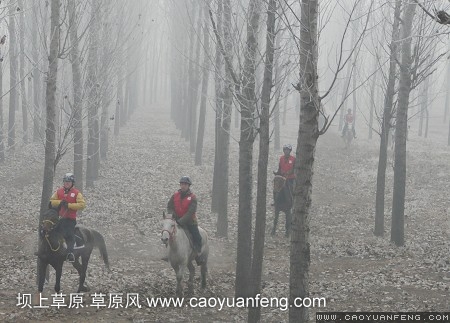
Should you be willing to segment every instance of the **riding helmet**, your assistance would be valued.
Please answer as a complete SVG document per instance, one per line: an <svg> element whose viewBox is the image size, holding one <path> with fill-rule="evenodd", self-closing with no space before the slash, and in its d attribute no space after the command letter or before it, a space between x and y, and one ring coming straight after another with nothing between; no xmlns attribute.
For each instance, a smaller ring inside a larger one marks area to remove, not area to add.
<svg viewBox="0 0 450 323"><path fill-rule="evenodd" d="M63 178L63 182L70 182L75 183L75 181L74 174L72 173L66 173Z"/></svg>
<svg viewBox="0 0 450 323"><path fill-rule="evenodd" d="M190 185L192 185L192 183L189 177L187 176L182 176L179 182L180 184L182 183L186 183Z"/></svg>
<svg viewBox="0 0 450 323"><path fill-rule="evenodd" d="M290 150L291 152L292 150L292 146L290 144L286 144L283 146L283 150L286 149Z"/></svg>

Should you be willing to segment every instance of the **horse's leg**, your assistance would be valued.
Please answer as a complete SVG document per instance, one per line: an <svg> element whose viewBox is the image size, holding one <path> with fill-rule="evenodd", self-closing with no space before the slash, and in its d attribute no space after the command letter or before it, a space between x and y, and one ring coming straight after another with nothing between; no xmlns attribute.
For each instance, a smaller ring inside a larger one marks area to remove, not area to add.
<svg viewBox="0 0 450 323"><path fill-rule="evenodd" d="M56 276L55 290L58 294L60 291L60 284L62 273L63 263L64 261L62 260L57 262L52 266L55 268L56 275L55 273L55 277Z"/></svg>
<svg viewBox="0 0 450 323"><path fill-rule="evenodd" d="M194 284L195 272L195 268L191 261L190 263L189 261L187 268L188 266L189 274L188 287L188 291L191 295L194 291Z"/></svg>
<svg viewBox="0 0 450 323"><path fill-rule="evenodd" d="M191 263L193 262L189 262L187 268L188 266L189 274L189 282L193 282L195 277L195 268L193 264Z"/></svg>
<svg viewBox="0 0 450 323"><path fill-rule="evenodd" d="M90 258L90 254L86 255L81 256L82 261L81 265L78 260L79 258L77 257L75 262L73 264L79 275L79 282L78 293L82 292L86 292L90 289L86 286L84 286L88 264Z"/></svg>
<svg viewBox="0 0 450 323"><path fill-rule="evenodd" d="M206 287L206 283L207 267L207 260L206 260L202 263L201 268L201 287L204 288Z"/></svg>
<svg viewBox="0 0 450 323"><path fill-rule="evenodd" d="M176 272L177 286L176 293L178 297L183 297L183 279L186 266L185 264L182 264L178 266L178 270Z"/></svg>
<svg viewBox="0 0 450 323"><path fill-rule="evenodd" d="M288 237L289 237L290 233L290 229L292 218L291 213L291 209L289 209L285 211L286 218L285 229L285 236Z"/></svg>
<svg viewBox="0 0 450 323"><path fill-rule="evenodd" d="M47 266L45 275L45 279L44 283L47 284L48 284L50 280L49 281L50 272L48 266Z"/></svg>
<svg viewBox="0 0 450 323"><path fill-rule="evenodd" d="M273 228L271 234L273 236L275 235L278 221L279 216L279 212L280 212L277 206L275 206L275 210L274 219Z"/></svg>
<svg viewBox="0 0 450 323"><path fill-rule="evenodd" d="M47 271L48 263L43 261L42 259L38 258L38 289L39 293L42 293Z"/></svg>

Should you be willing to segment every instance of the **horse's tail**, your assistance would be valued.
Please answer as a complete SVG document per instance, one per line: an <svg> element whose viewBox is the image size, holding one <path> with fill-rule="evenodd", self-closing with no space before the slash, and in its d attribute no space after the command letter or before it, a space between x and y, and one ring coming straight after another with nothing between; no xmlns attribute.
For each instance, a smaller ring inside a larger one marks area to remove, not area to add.
<svg viewBox="0 0 450 323"><path fill-rule="evenodd" d="M91 230L92 235L94 239L94 246L98 247L99 251L107 269L110 270L109 267L109 262L108 255L105 242L103 237L100 233L95 230Z"/></svg>

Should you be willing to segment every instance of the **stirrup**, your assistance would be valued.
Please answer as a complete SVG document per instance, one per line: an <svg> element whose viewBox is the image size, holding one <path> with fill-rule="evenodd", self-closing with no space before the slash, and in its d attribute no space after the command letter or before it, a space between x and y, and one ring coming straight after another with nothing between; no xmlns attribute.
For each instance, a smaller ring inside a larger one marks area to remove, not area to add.
<svg viewBox="0 0 450 323"><path fill-rule="evenodd" d="M71 263L75 262L75 258L73 253L68 253L67 256L67 260L70 264Z"/></svg>

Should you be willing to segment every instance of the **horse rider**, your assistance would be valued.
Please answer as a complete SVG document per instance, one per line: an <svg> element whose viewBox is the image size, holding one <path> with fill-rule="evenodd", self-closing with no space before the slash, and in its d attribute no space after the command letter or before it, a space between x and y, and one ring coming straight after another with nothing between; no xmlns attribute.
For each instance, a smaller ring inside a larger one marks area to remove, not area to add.
<svg viewBox="0 0 450 323"><path fill-rule="evenodd" d="M286 178L286 183L292 195L294 185L295 177L294 170L295 162L296 158L291 155L292 147L290 144L285 144L283 147L283 152L284 154L280 156L278 169L273 175L280 175Z"/></svg>
<svg viewBox="0 0 450 323"><path fill-rule="evenodd" d="M343 128L341 137L344 137L346 133L350 126L352 127L353 138L357 139L356 138L356 136L355 129L353 121L354 121L354 117L351 109L348 109L348 111L344 118L345 123L344 128Z"/></svg>
<svg viewBox="0 0 450 323"><path fill-rule="evenodd" d="M75 182L74 174L70 173L66 173L63 178L63 187L58 188L50 199L52 207L56 207L60 206L59 214L60 218L58 225L62 232L67 244L67 253L68 251L67 260L70 262L74 262L75 258L73 253L75 241L75 229L77 213L78 210L83 210L86 205L85 201L81 192L74 186Z"/></svg>
<svg viewBox="0 0 450 323"><path fill-rule="evenodd" d="M193 240L194 250L199 254L201 253L202 239L198 227L198 223L196 214L197 204L197 200L195 194L190 189L192 182L188 176L183 176L179 181L180 185L180 189L173 194L168 203L167 206L168 213L173 215L172 216L179 225L188 229L192 236Z"/></svg>

